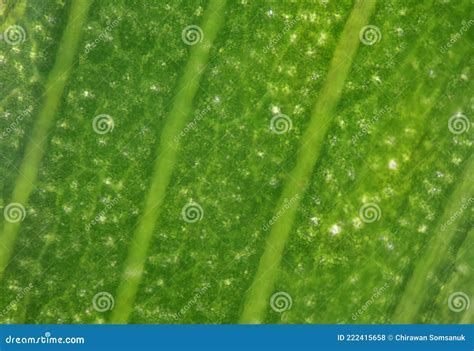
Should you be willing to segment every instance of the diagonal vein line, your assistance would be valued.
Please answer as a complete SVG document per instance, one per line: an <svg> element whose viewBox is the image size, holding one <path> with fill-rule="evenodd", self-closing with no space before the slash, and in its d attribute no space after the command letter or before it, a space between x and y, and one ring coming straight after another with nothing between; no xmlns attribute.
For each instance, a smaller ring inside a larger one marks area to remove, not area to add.
<svg viewBox="0 0 474 351"><path fill-rule="evenodd" d="M11 202L18 202L25 206L32 191L37 177L39 166L44 154L43 150L37 146L48 134L59 106L62 95L80 38L81 32L87 17L88 10L91 0L76 0L72 3L67 26L63 34L54 65L48 77L46 84L43 104L33 129L32 136L26 147L25 156L22 161L19 171L20 175L17 179L14 187ZM17 235L20 227L19 223L12 223L5 221L0 238L4 245L0 250L0 278L2 277L5 268L10 259Z"/></svg>
<svg viewBox="0 0 474 351"><path fill-rule="evenodd" d="M122 280L119 286L117 296L117 302L111 317L111 323L126 323L132 310L135 297L142 277L144 265L151 238L166 194L166 190L170 181L175 163L179 145L173 142L174 138L184 127L191 110L194 97L197 91L202 73L209 56L210 49L223 19L223 12L226 1L216 0L211 0L207 9L203 25L204 40L191 51L190 57L178 86L178 93L174 98L174 102L161 136L158 152L158 157L155 164L154 173L149 192L145 201L144 213L139 222L131 241L127 259L125 263Z"/></svg>
<svg viewBox="0 0 474 351"><path fill-rule="evenodd" d="M261 323L264 319L269 297L273 288L286 242L292 226L297 208L302 197L300 193L305 191L312 171L318 159L329 124L341 95L343 86L359 44L359 32L362 26L366 24L375 8L375 0L358 1L354 7L345 26L333 56L325 83L317 100L310 123L302 138L302 145L297 154L296 164L287 183L284 188L278 202L275 213L279 213L279 219L273 226L269 236L253 283L247 294L240 320L241 323ZM296 199L294 205L289 208L285 208L286 199ZM313 151L308 154L305 149Z"/></svg>
<svg viewBox="0 0 474 351"><path fill-rule="evenodd" d="M459 228L469 215L459 215L454 218L454 214L458 213L463 205L468 205L473 195L473 186L471 176L474 172L474 156L471 155L457 184L448 201L447 206L439 220L436 231L427 248L423 256L418 263L398 305L393 318L395 323L413 323L424 300L428 280L431 275L439 266L440 260L446 250L446 243L451 242ZM452 223L449 223L453 217Z"/></svg>

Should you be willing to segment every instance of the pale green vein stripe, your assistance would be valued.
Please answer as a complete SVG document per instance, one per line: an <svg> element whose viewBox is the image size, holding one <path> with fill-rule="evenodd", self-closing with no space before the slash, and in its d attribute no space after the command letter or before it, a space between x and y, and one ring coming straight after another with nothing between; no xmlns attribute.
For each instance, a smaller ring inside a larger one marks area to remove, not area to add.
<svg viewBox="0 0 474 351"><path fill-rule="evenodd" d="M44 153L42 146L47 137L60 103L66 81L67 81L80 38L81 32L85 24L91 0L74 0L71 6L68 22L63 34L57 53L55 62L46 82L42 105L37 119L33 128L32 135L25 149L25 155L21 164L10 202L17 202L26 207L37 177L38 169ZM4 271L10 260L20 224L5 221L0 238L0 279L3 275Z"/></svg>
<svg viewBox="0 0 474 351"><path fill-rule="evenodd" d="M454 237L458 229L470 216L470 207L462 211L463 207L472 202L473 190L473 185L471 175L474 174L474 156L471 156L468 161L460 178L458 183L450 196L446 207L439 221L433 236L424 254L420 259L407 285L395 312L393 320L394 323L414 323L426 295L426 290L430 273L435 272L439 267L440 257L442 257L448 245Z"/></svg>
<svg viewBox="0 0 474 351"><path fill-rule="evenodd" d="M132 311L135 298L142 276L145 261L150 242L166 193L176 161L178 146L173 140L185 126L187 119L190 114L194 97L198 89L200 78L207 62L211 46L223 21L223 16L225 1L221 0L211 0L206 11L202 27L204 37L202 42L195 45L192 50L183 74L178 85L178 92L174 98L173 105L161 136L157 160L155 164L153 179L145 202L144 213L140 220L131 242L122 280L118 289L116 304L111 317L111 323L126 323Z"/></svg>
<svg viewBox="0 0 474 351"><path fill-rule="evenodd" d="M319 96L309 125L302 138L302 143L297 155L296 166L292 171L278 202L275 213L279 213L279 219L273 226L269 236L253 283L248 291L240 320L241 323L262 323L269 304L269 300L279 268L279 266L285 245L292 227L296 211L303 194L306 190L312 171L319 157L325 136L337 104L340 98L343 86L359 44L359 33L362 27L366 25L375 8L375 0L364 0L356 3L343 30L340 40L335 50L330 66L327 78ZM293 206L288 206L284 201L294 199Z"/></svg>

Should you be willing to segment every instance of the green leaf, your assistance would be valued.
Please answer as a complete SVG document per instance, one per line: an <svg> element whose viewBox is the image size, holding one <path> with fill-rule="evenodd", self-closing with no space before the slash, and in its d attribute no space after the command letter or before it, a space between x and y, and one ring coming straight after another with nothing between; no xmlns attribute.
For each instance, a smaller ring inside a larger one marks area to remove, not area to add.
<svg viewBox="0 0 474 351"><path fill-rule="evenodd" d="M213 0L188 2L74 0L70 2L37 2L23 0L1 4L0 79L2 222L0 228L0 321L10 323L472 323L472 206L473 200L472 115L472 19L468 18L471 2L339 1L263 2Z"/></svg>

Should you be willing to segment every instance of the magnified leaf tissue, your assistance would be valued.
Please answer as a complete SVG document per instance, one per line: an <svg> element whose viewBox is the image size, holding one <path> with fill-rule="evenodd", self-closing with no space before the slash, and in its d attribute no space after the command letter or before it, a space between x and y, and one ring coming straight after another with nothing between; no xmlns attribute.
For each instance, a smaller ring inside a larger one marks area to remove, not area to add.
<svg viewBox="0 0 474 351"><path fill-rule="evenodd" d="M0 142L1 146L0 323L365 323L474 323L474 265L473 206L474 202L473 111L474 4L469 0L452 1L301 0L297 1L217 0L168 1L154 0L19 0L0 3Z"/></svg>

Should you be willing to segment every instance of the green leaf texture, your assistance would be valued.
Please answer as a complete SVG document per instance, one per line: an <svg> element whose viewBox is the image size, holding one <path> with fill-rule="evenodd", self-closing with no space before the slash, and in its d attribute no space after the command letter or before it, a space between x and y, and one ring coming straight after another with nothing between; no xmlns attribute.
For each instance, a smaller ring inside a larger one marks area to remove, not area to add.
<svg viewBox="0 0 474 351"><path fill-rule="evenodd" d="M473 10L472 1L366 1L233 1L19 0L0 3L0 121L2 212L0 227L0 322L5 323L473 323L474 258L472 125Z"/></svg>

